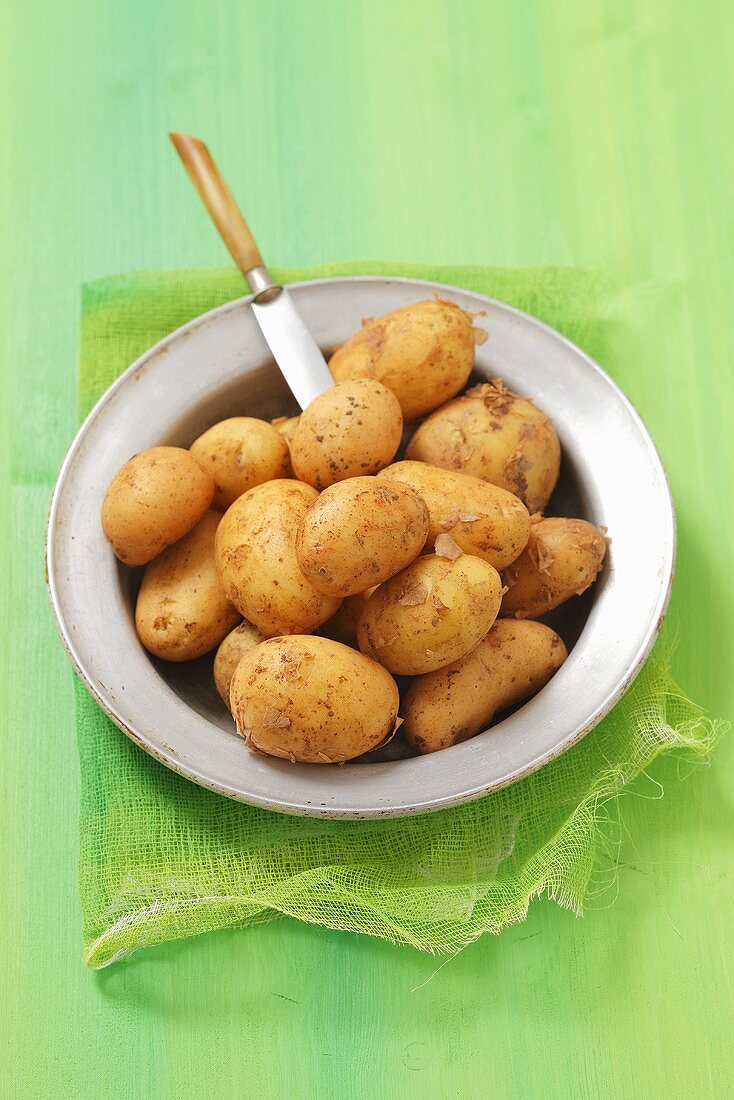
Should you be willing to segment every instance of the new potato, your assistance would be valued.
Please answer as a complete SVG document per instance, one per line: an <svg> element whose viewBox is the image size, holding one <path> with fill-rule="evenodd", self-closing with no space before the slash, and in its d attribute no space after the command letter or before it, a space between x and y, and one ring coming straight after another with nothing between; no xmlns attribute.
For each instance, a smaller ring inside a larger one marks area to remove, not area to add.
<svg viewBox="0 0 734 1100"><path fill-rule="evenodd" d="M231 684L230 701L238 731L251 749L277 757L313 764L342 763L376 748L391 735L396 725L399 697L397 686L387 671L374 661L335 641L315 636L274 637L246 653L238 664Z"/></svg>
<svg viewBox="0 0 734 1100"><path fill-rule="evenodd" d="M167 547L181 538L194 527L211 505L215 487L211 475L203 469L190 452L181 448L163 446L149 449L134 456L118 471L106 492L102 507L102 525L104 533L118 558L130 566L146 564Z"/></svg>
<svg viewBox="0 0 734 1100"><path fill-rule="evenodd" d="M381 585L366 603L358 625L359 648L397 675L417 675L429 672L459 659L476 646L492 624L500 608L502 587L500 577L495 569L482 559L463 554L457 549L459 555L454 561L433 554L420 558L392 579Z"/></svg>
<svg viewBox="0 0 734 1100"><path fill-rule="evenodd" d="M423 500L412 488L400 482L380 481L373 477L356 477L335 484L326 489L308 509L298 529L296 551L299 565L306 578L320 591L333 596L355 595L388 579L399 572L419 555L426 541L429 521L427 508Z"/></svg>
<svg viewBox="0 0 734 1100"><path fill-rule="evenodd" d="M498 378L476 386L438 410L418 428L406 451L406 457L481 478L518 496L532 514L543 510L557 482L560 466L560 444L550 419L528 399L509 392Z"/></svg>
<svg viewBox="0 0 734 1100"><path fill-rule="evenodd" d="M323 636L342 643L358 650L357 632L359 621L366 602L377 588L371 588L359 594L344 598L337 612L319 628L319 634Z"/></svg>
<svg viewBox="0 0 734 1100"><path fill-rule="evenodd" d="M269 480L287 477L290 471L290 457L286 438L267 421L250 417L233 417L215 424L195 440L190 449L191 453L203 467L209 471L215 483L214 507L224 512L242 493L255 486Z"/></svg>
<svg viewBox="0 0 734 1100"><path fill-rule="evenodd" d="M503 580L508 589L503 599L501 615L519 618L536 618L558 606L573 596L582 594L595 580L602 566L606 548L605 538L600 530L585 520L561 518L546 518L533 524L526 550L503 574Z"/></svg>
<svg viewBox="0 0 734 1100"><path fill-rule="evenodd" d="M271 425L288 440L298 423L299 419L299 415L295 415L288 417L284 416L276 417L271 421Z"/></svg>
<svg viewBox="0 0 734 1100"><path fill-rule="evenodd" d="M487 728L496 713L538 692L551 678L567 657L566 647L555 631L541 623L503 619L497 621L476 648L456 662L413 681L406 692L401 710L404 721L402 730L409 743L422 754L446 748L468 739Z"/></svg>
<svg viewBox="0 0 734 1100"><path fill-rule="evenodd" d="M373 378L384 384L396 395L406 421L426 415L460 391L467 381L473 365L475 344L486 340L486 333L472 327L472 316L453 303L438 298L405 306L380 318L364 320L362 330L335 351L328 365L336 381L352 378Z"/></svg>
<svg viewBox="0 0 734 1100"><path fill-rule="evenodd" d="M400 481L410 486L422 497L428 509L429 523L427 545L431 546L441 533L447 532L466 553L482 558L501 571L519 556L527 543L530 531L530 515L521 501L511 493L476 477L431 466L423 462L403 461L388 466L377 475L378 480Z"/></svg>
<svg viewBox="0 0 734 1100"><path fill-rule="evenodd" d="M386 387L371 379L356 379L339 383L318 396L299 417L296 426L287 437L295 476L320 490L348 478L376 473L392 460L401 442L403 422L397 398Z"/></svg>
<svg viewBox="0 0 734 1100"><path fill-rule="evenodd" d="M222 518L216 541L216 564L227 597L248 621L254 624L266 636L309 633L336 612L340 601L316 590L300 571L296 555L296 533L308 509L318 496L317 490L296 480L274 480L255 487L238 498Z"/></svg>
<svg viewBox="0 0 734 1100"><path fill-rule="evenodd" d="M221 515L209 510L190 532L156 558L146 568L137 600L135 618L136 629L144 646L156 656L171 661L191 660L203 655L218 645L239 620L239 614L226 598L215 567L214 554L215 538Z"/></svg>
<svg viewBox="0 0 734 1100"><path fill-rule="evenodd" d="M229 710L230 704L230 686L236 668L243 655L265 640L264 635L252 624L244 620L229 633L220 644L215 657L213 668L215 685L220 696Z"/></svg>

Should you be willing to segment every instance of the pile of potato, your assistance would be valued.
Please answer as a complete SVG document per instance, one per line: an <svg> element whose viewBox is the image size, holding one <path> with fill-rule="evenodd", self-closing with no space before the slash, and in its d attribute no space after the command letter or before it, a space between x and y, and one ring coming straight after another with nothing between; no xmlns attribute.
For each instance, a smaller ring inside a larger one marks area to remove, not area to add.
<svg viewBox="0 0 734 1100"><path fill-rule="evenodd" d="M496 713L539 691L566 659L566 647L556 632L536 619L594 583L605 554L604 533L582 519L541 516L559 476L560 446L549 416L493 379L462 392L473 368L474 346L487 336L459 306L436 298L365 322L361 331L335 352L329 364L336 383L298 416L273 422L240 416L215 424L187 449L158 446L135 456L117 473L103 501L102 528L119 559L131 566L145 566L134 622L143 645L160 659L185 662L215 649L215 684L250 749L277 757L308 763L343 763L383 745L402 723L401 732L420 754L447 748L484 730ZM407 423L414 429L402 461L395 461Z"/></svg>

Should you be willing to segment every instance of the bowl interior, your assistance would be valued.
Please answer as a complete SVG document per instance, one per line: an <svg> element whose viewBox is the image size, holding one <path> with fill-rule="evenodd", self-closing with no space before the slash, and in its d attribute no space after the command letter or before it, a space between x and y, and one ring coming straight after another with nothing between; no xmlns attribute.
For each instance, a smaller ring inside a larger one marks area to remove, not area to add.
<svg viewBox="0 0 734 1100"><path fill-rule="evenodd" d="M252 377L245 390L240 380L231 381L220 389L213 388L196 407L189 410L160 439L161 444L188 447L199 434L226 417L248 415L270 420L278 416L297 415L299 408L274 361L266 357L255 365ZM156 673L188 708L222 730L236 736L234 722L214 687L213 674L214 652L192 662L174 663L158 659L145 653ZM601 522L593 514L591 495L585 483L585 471L571 456L564 453L558 482L545 514L588 519L594 523ZM572 600L542 618L561 635L570 653L578 641L603 581L603 571L598 582L581 597ZM387 746L348 764L352 767L364 762L386 762L418 755L399 734ZM134 607L143 569L132 570L117 561L120 587L125 591L131 622L134 618ZM401 457L416 425L409 425L397 458ZM487 376L475 369L469 384L483 381ZM493 726L508 716L505 710L494 719ZM327 359L333 349L322 347ZM512 707L512 712L519 711L526 703Z"/></svg>

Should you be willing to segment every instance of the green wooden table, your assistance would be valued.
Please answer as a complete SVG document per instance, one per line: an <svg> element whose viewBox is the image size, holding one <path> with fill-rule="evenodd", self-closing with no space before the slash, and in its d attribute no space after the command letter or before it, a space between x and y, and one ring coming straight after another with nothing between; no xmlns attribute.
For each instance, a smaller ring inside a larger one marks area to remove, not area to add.
<svg viewBox="0 0 734 1100"><path fill-rule="evenodd" d="M604 268L624 288L608 312L628 351L616 374L654 432L669 470L679 512L680 556L672 613L681 634L675 670L687 689L717 715L731 715L734 641L732 610L733 241L732 7L728 0L579 0L575 3L311 0L155 0L7 1L0 11L2 318L2 633L2 942L2 1095L33 1098L304 1097L714 1097L732 1093L733 738L722 745L713 764L679 783L674 762L662 765L625 800L623 865L617 896L598 896L582 921L544 901L499 939L485 937L439 971L430 956L287 921L153 949L97 975L82 967L75 875L78 784L70 669L51 625L43 583L42 535L50 487L75 427L74 374L81 281L124 270L219 264L224 253L164 135L174 127L207 137L272 263L299 265L350 258L502 263L569 262Z"/></svg>

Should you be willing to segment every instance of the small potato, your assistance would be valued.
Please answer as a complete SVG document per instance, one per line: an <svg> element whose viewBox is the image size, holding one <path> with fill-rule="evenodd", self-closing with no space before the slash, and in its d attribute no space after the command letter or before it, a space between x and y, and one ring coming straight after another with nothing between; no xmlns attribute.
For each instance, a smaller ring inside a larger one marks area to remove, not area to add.
<svg viewBox="0 0 734 1100"><path fill-rule="evenodd" d="M395 728L399 701L398 688L391 676L377 663L339 643L325 638L309 636L271 638L243 656L234 673L230 694L232 710L239 733L252 750L292 761L315 764L342 763L376 748L390 736Z"/></svg>
<svg viewBox="0 0 734 1100"><path fill-rule="evenodd" d="M168 661L184 661L200 657L218 645L240 619L239 613L226 598L215 567L214 550L216 532L222 516L210 510L189 533L166 550L147 566L137 600L135 619L136 630L144 646L155 655Z"/></svg>
<svg viewBox="0 0 734 1100"><path fill-rule="evenodd" d="M370 379L358 379L340 383L316 397L302 414L288 440L293 468L297 478L321 490L332 484L352 477L374 474L392 460L400 444L402 436L402 417L398 401L391 392L378 382Z"/></svg>
<svg viewBox="0 0 734 1100"><path fill-rule="evenodd" d="M474 650L456 662L413 681L408 688L401 708L404 722L401 728L410 744L421 753L433 752L465 741L488 727L496 713L538 692L551 678L566 659L567 651L562 639L550 628L541 623L498 620Z"/></svg>
<svg viewBox="0 0 734 1100"><path fill-rule="evenodd" d="M454 560L432 555L423 557L378 588L366 604L358 625L359 648L397 675L419 675L432 671L459 659L476 646L495 620L501 601L501 580L496 570L486 562L473 556L464 555L455 547L459 556Z"/></svg>
<svg viewBox="0 0 734 1100"><path fill-rule="evenodd" d="M503 581L508 589L503 600L501 614L519 619L536 618L553 609L575 595L581 595L595 580L602 567L606 547L605 538L599 529L584 520L561 518L548 518L534 522L527 547L523 553L503 574Z"/></svg>
<svg viewBox="0 0 734 1100"><path fill-rule="evenodd" d="M442 532L448 532L465 553L481 558L500 571L516 559L527 544L530 530L530 515L520 500L504 489L466 474L441 469L423 462L402 461L391 465L377 475L379 480L399 481L411 486L425 501L429 514L429 527L427 545L431 546Z"/></svg>
<svg viewBox="0 0 734 1100"><path fill-rule="evenodd" d="M419 427L407 448L405 457L481 478L518 496L531 513L542 511L551 495L558 478L560 466L560 444L550 419L528 399L508 392L499 378L476 386L438 410Z"/></svg>
<svg viewBox="0 0 734 1100"><path fill-rule="evenodd" d="M428 511L422 499L412 488L399 482L378 481L373 477L356 477L328 487L309 508L298 530L296 548L299 566L304 575L319 591L335 596L355 595L392 577L418 557L425 543L428 530Z"/></svg>
<svg viewBox="0 0 734 1100"><path fill-rule="evenodd" d="M216 541L216 564L228 599L267 637L283 634L301 634L310 632L336 612L340 601L317 591L303 575L298 565L295 546L297 530L308 508L318 497L316 490L304 483L292 480L274 480L255 487L239 497L222 518Z"/></svg>
<svg viewBox="0 0 734 1100"><path fill-rule="evenodd" d="M290 458L286 438L267 421L249 417L233 417L215 424L195 440L190 449L192 454L202 466L210 472L215 484L214 507L223 512L244 492L265 481L287 477L290 471Z"/></svg>
<svg viewBox="0 0 734 1100"><path fill-rule="evenodd" d="M359 621L366 602L377 588L376 586L362 593L345 598L337 612L320 627L318 632L320 635L356 649L358 648L357 633Z"/></svg>
<svg viewBox="0 0 734 1100"><path fill-rule="evenodd" d="M438 298L405 306L380 318L364 320L362 330L334 352L328 365L336 381L352 378L375 378L389 388L398 397L405 421L424 416L458 393L467 382L473 365L475 344L486 340L486 332L472 327L472 316L453 303Z"/></svg>
<svg viewBox="0 0 734 1100"><path fill-rule="evenodd" d="M275 418L271 421L271 425L288 441L299 421L299 415L289 417L282 416Z"/></svg>
<svg viewBox="0 0 734 1100"><path fill-rule="evenodd" d="M216 689L229 710L229 700L230 688L235 669L244 654L265 640L264 635L251 623L243 621L228 634L220 644L215 657L213 671Z"/></svg>
<svg viewBox="0 0 734 1100"><path fill-rule="evenodd" d="M152 448L135 455L118 471L106 492L102 507L102 525L104 533L118 558L130 566L146 564L193 528L210 507L214 493L214 482L211 476L186 449L165 446Z"/></svg>

